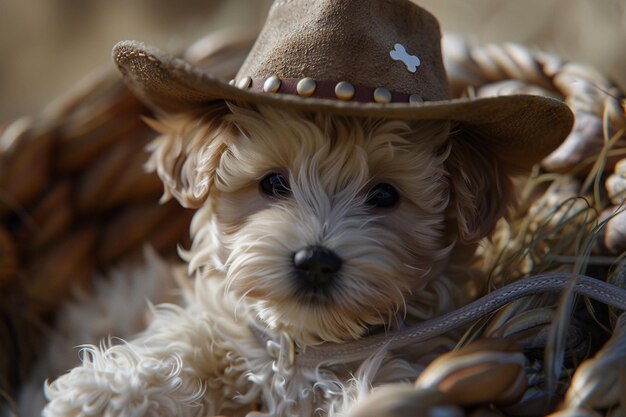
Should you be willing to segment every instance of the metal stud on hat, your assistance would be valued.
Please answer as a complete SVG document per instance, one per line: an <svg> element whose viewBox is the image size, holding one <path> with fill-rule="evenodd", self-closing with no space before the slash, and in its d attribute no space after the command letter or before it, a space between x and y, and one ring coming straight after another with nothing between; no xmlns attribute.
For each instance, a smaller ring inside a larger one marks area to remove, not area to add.
<svg viewBox="0 0 626 417"><path fill-rule="evenodd" d="M309 77L305 77L300 80L297 84L296 89L298 96L309 97L314 94L317 86L315 80Z"/></svg>
<svg viewBox="0 0 626 417"><path fill-rule="evenodd" d="M268 77L263 86L263 91L267 93L275 93L279 91L281 85L281 81L278 77L274 75L275 76Z"/></svg>
<svg viewBox="0 0 626 417"><path fill-rule="evenodd" d="M247 76L243 78L239 80L239 81L237 84L238 87L242 89L247 89L251 87L252 83L252 78L249 76Z"/></svg>
<svg viewBox="0 0 626 417"><path fill-rule="evenodd" d="M378 103L387 103L391 102L392 98L392 95L390 91L386 88L382 87L379 87L374 90L373 95L374 101Z"/></svg>
<svg viewBox="0 0 626 417"><path fill-rule="evenodd" d="M355 93L355 89L353 85L345 81L341 81L335 85L335 94L338 99L347 101L352 99Z"/></svg>

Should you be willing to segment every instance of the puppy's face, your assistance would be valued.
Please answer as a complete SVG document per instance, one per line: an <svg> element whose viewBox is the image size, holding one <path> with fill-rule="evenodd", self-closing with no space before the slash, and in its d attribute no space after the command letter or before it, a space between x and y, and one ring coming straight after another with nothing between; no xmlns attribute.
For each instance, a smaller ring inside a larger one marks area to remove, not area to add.
<svg viewBox="0 0 626 417"><path fill-rule="evenodd" d="M421 290L441 273L449 252L450 242L446 239L444 227L450 196L451 183L446 175L444 163L449 155L447 123L435 122L412 125L399 121L374 121L327 116L298 115L269 109L250 110L233 107L221 123L230 126L219 131L212 140L195 141L193 161L187 168L187 181L182 180L189 155L178 171L178 183L195 183L201 189L188 195L207 195L193 223L194 245L188 258L193 267L202 272L215 267L224 270L227 289L270 328L287 332L302 344L360 338L371 325L392 325L397 314L404 312L407 303L419 305ZM169 189L176 195L176 184Z"/></svg>

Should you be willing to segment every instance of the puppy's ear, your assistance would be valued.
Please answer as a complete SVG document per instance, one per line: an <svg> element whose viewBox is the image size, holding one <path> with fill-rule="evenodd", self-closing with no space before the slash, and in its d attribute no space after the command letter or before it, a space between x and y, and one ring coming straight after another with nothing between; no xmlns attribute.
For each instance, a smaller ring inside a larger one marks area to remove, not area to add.
<svg viewBox="0 0 626 417"><path fill-rule="evenodd" d="M225 133L228 128L227 123L223 121L224 115L229 113L225 105L205 109L201 112L186 113L161 117L157 120L151 119L145 119L146 123L162 135L147 146L152 155L146 165L147 170L156 171L164 185L164 193L161 199L163 203L172 197L176 198L184 208L198 208L205 200L213 183L215 174L221 155L226 148Z"/></svg>
<svg viewBox="0 0 626 417"><path fill-rule="evenodd" d="M474 243L491 234L497 221L505 214L510 205L514 203L513 187L511 177L514 173L500 162L486 146L482 146L479 139L471 136L461 135L454 135L450 138L451 142L450 154L446 161L446 168L452 188L452 194L449 209L450 219L456 224L458 237L462 243Z"/></svg>

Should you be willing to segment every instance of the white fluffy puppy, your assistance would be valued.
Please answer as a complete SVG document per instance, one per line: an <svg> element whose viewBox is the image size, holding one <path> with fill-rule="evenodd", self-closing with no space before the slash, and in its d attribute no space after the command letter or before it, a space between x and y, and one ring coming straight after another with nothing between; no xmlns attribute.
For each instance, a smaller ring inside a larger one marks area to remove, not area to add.
<svg viewBox="0 0 626 417"><path fill-rule="evenodd" d="M241 415L256 409L271 415L310 415L315 409L328 413L343 411L373 384L414 378L419 372L420 349L414 349L412 361L379 354L375 360L332 367L305 368L294 366L287 357L291 342L301 349L309 345L358 339L369 334L420 321L466 302L479 283L469 270L468 246L488 234L510 199L510 182L496 162L469 141L451 137L448 122L409 122L286 112L265 107L245 108L230 105L230 113L218 108L199 114L179 115L151 123L163 134L152 145L151 164L165 183L166 197L173 196L186 206L199 208L192 222L193 246L183 254L196 281L188 306L159 305L149 328L135 339L112 347L84 347L83 364L48 385L45 416L152 416ZM255 326L280 337L281 343L264 346L252 330Z"/></svg>

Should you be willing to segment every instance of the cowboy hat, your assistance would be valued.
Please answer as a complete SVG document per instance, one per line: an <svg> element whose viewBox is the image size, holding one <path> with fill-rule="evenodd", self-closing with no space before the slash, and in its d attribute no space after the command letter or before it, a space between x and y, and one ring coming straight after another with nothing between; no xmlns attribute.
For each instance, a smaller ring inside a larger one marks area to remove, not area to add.
<svg viewBox="0 0 626 417"><path fill-rule="evenodd" d="M436 18L422 8L407 0L276 0L270 10L265 26L235 78L228 83L183 60L137 41L123 41L114 46L113 57L127 84L146 104L163 112L173 113L202 108L210 103L230 101L272 106L279 108L354 116L422 120L450 120L456 122L459 128L489 147L498 158L514 167L528 169L557 147L570 132L574 117L565 103L552 98L530 95L517 95L481 98L452 98L441 56L441 33Z"/></svg>

